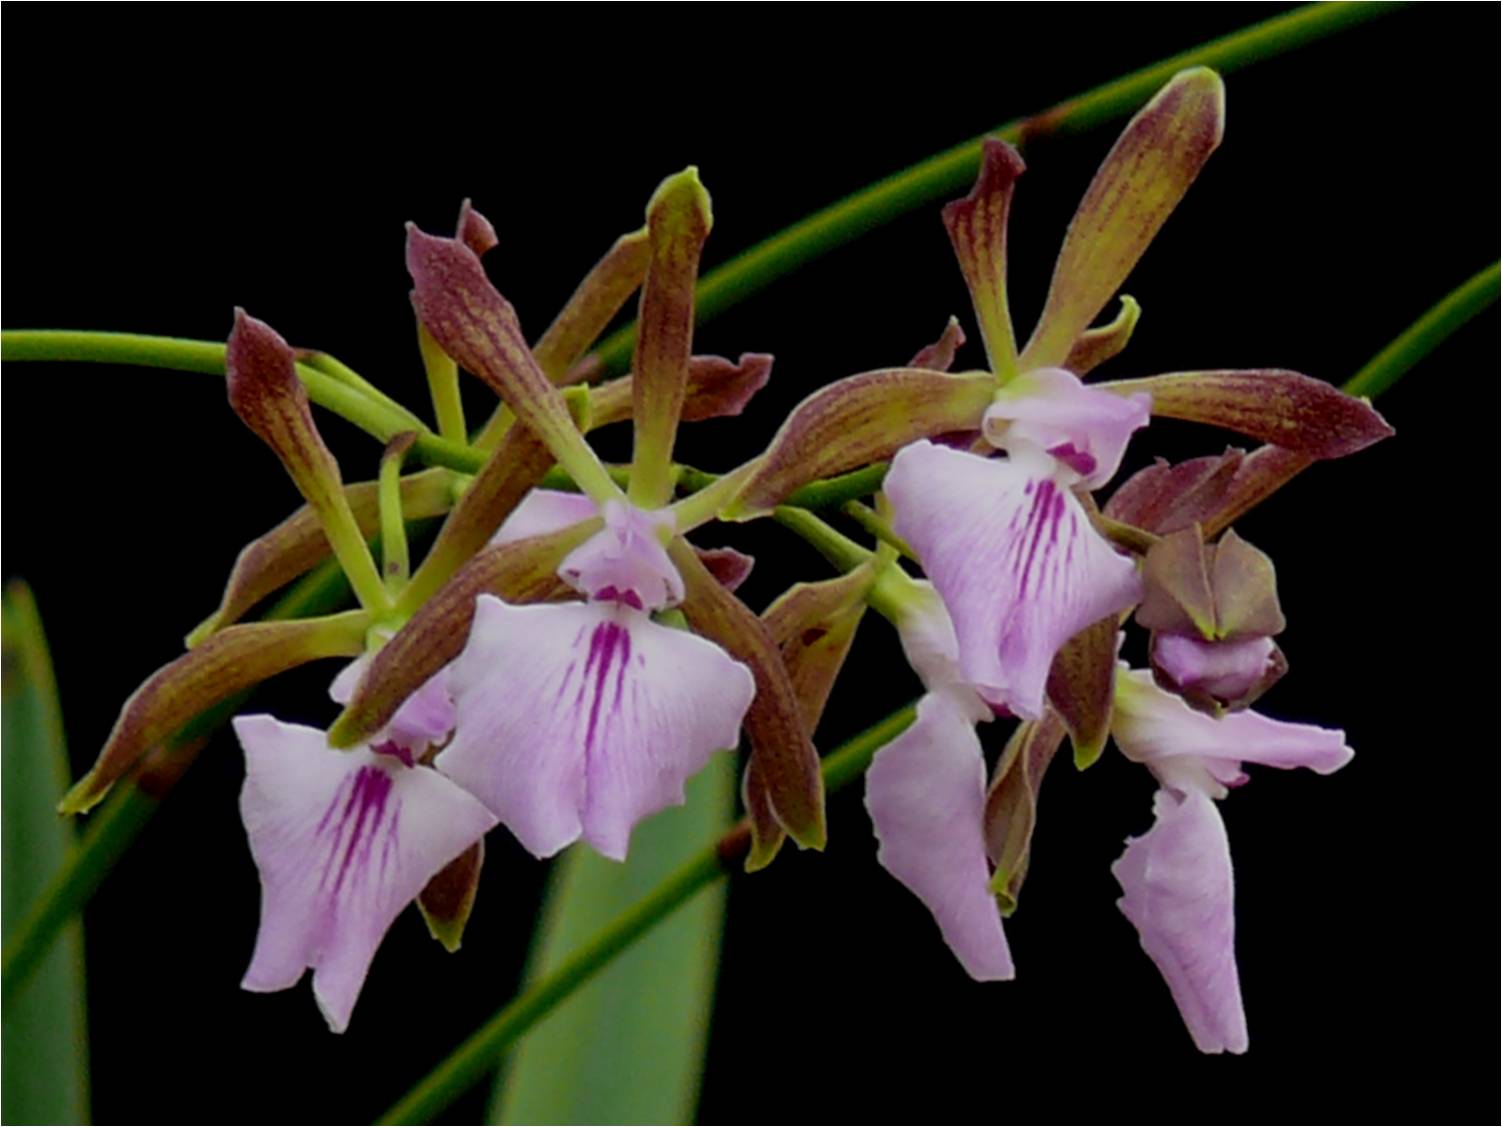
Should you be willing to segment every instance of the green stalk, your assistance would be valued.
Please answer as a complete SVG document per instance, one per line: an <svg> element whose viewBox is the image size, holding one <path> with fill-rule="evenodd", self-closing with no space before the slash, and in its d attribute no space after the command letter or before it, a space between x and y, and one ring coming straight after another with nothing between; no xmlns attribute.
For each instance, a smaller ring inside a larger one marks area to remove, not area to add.
<svg viewBox="0 0 1502 1127"><path fill-rule="evenodd" d="M967 189L979 166L982 140L993 135L1018 145L1038 136L1078 133L1129 115L1146 102L1169 77L1187 67L1203 65L1228 73L1319 40L1402 6L1382 3L1314 3L1196 47L1105 84L1029 118L1018 119L900 171L800 221L724 263L701 279L696 292L696 319L702 323L768 286L772 281L908 212ZM631 359L636 327L631 323L605 339L597 351L608 373L623 371Z"/></svg>
<svg viewBox="0 0 1502 1127"><path fill-rule="evenodd" d="M1374 397L1386 390L1463 325L1497 301L1499 294L1499 263L1494 262L1449 294L1375 356L1343 386L1343 390L1352 395Z"/></svg>
<svg viewBox="0 0 1502 1127"><path fill-rule="evenodd" d="M749 831L743 822L691 860L546 977L526 989L484 1025L377 1122L381 1124L421 1123L431 1119L496 1066L498 1056L561 1002L649 930L674 912L703 888L735 870L749 846ZM824 760L823 769L827 788L832 791L859 777L879 748L911 724L915 712L911 705L896 712L846 742Z"/></svg>
<svg viewBox="0 0 1502 1127"><path fill-rule="evenodd" d="M128 786L120 786L97 813L91 815L79 844L33 904L0 957L0 980L6 998L24 982L66 923L80 911L160 805L162 793L150 793L134 781ZM303 578L266 614L266 619L292 619L328 612L349 599L349 587L336 561L329 560ZM243 705L248 693L234 697L201 714L171 741L191 757L191 745L202 740L229 719Z"/></svg>
<svg viewBox="0 0 1502 1127"><path fill-rule="evenodd" d="M383 1125L428 1122L495 1066L498 1057L570 993L707 884L731 872L748 847L744 823L665 882L548 977L537 982L504 1007L379 1120ZM1364 379L1380 391L1393 383L1455 331L1498 298L1498 267L1492 266L1450 294L1385 349L1346 386L1347 391ZM833 793L864 772L876 750L906 728L915 713L910 705L877 722L825 758L822 768L827 792ZM860 562L843 537L807 514L785 508L776 510L776 519L834 557L838 566Z"/></svg>
<svg viewBox="0 0 1502 1127"><path fill-rule="evenodd" d="M0 360L93 362L125 364L224 376L226 347L224 343L126 333L66 330L7 330L0 333ZM420 427L412 450L422 462L473 474L483 465L484 455L464 445L439 437L403 408L394 409L373 399L351 383L299 362L297 372L313 402L343 418L384 443L400 433Z"/></svg>

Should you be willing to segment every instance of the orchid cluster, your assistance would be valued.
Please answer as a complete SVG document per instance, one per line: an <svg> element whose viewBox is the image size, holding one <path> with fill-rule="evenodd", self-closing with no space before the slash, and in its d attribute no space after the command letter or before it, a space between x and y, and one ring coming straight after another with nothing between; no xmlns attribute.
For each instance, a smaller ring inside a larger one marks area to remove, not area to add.
<svg viewBox="0 0 1502 1127"><path fill-rule="evenodd" d="M766 868L788 838L810 850L825 845L824 782L812 735L868 607L890 621L924 690L911 723L874 756L865 785L879 862L928 906L963 969L980 981L1014 976L1004 928L1025 878L1042 777L1067 738L1081 770L1113 743L1157 781L1151 822L1114 864L1120 903L1203 1052L1244 1051L1248 1041L1235 962L1232 862L1217 804L1246 779L1244 764L1333 772L1352 757L1342 732L1270 719L1249 708L1289 667L1274 639L1284 629L1272 562L1229 525L1314 460L1348 455L1392 433L1369 404L1289 370L1204 370L1089 384L1084 377L1128 346L1140 309L1128 296L1111 322L1092 327L1222 138L1225 96L1218 76L1202 68L1178 74L1127 126L1092 182L1064 239L1038 326L1019 348L1007 302L1006 231L1023 160L1006 142L986 141L976 187L942 216L971 295L987 366L950 373L966 337L957 320L906 365L853 375L822 388L796 407L758 458L715 476L673 462L679 422L737 415L771 375L770 356L698 357L691 352L697 265L713 219L695 169L668 178L648 203L646 225L612 245L547 330L531 344L481 262L497 241L493 227L466 203L452 239L409 228L406 264L439 431L402 407L375 481L346 485L314 422L305 385L310 374L334 375L337 394L389 399L319 355L293 349L268 325L238 311L225 355L229 404L280 460L308 504L241 552L219 608L127 703L98 761L62 804L79 813L200 711L295 665L344 658L329 693L344 710L326 731L250 714L233 721L247 764L240 810L261 881L261 918L245 989L286 990L312 968L314 994L332 1030L346 1028L375 952L394 920L415 901L436 939L455 950L476 897L486 835L500 824L538 859L578 842L623 861L639 821L684 799L684 782L746 736L744 867ZM704 524L769 518L811 541L840 572L797 584L757 615L734 593L752 560L686 539ZM1144 468L1106 495L1134 436L1157 415L1231 429L1264 445ZM240 622L261 600L332 554L346 573L359 609L291 622ZM590 349L637 289L639 326L631 373L606 380ZM458 402L460 369L484 381L500 398L493 417L471 437ZM630 466L603 464L586 435L626 419L634 426ZM406 523L443 515L443 525L415 568ZM981 734L997 719L1016 722L989 775ZM1117 658L1131 624L1147 632L1145 669ZM853 517L868 546L825 520Z"/></svg>

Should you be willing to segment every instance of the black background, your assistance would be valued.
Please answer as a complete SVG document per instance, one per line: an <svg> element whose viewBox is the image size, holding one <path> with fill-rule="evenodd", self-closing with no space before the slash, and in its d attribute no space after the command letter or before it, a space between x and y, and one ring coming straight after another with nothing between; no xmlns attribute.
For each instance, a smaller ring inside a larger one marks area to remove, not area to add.
<svg viewBox="0 0 1502 1127"><path fill-rule="evenodd" d="M1238 949L1253 1048L1245 1058L1201 1058L1115 901L1109 863L1150 822L1150 778L1113 753L1083 776L1061 763L1046 785L1032 869L1010 932L1019 980L981 987L965 979L918 903L879 869L857 787L833 798L828 853L785 856L765 875L735 881L701 1112L705 1121L1443 1120L1495 1114L1497 915L1495 718L1486 633L1475 635L1492 475L1497 316L1491 311L1439 350L1379 404L1399 437L1342 463L1317 466L1238 527L1278 559L1292 673L1263 703L1274 716L1345 727L1358 758L1335 777L1261 770L1223 805L1237 867ZM6 60L5 326L105 328L222 339L239 303L300 344L326 348L413 406L424 403L401 255L404 219L443 232L468 194L499 229L488 269L534 335L667 173L696 162L716 204L708 267L804 214L934 151L1280 8L1183 4L1044 7L649 8L616 25L598 10L468 9L431 21L393 7L103 9L11 9ZM1218 366L1287 366L1337 382L1498 251L1496 10L1491 5L1417 7L1229 77L1227 140L1127 286L1146 312L1117 376ZM242 763L231 740L218 739L95 899L87 915L95 1112L100 1121L353 1121L375 1115L514 992L544 869L498 832L463 953L448 958L404 915L380 952L348 1035L327 1035L305 986L275 996L239 992L256 925L256 881L235 810ZM5 366L5 573L32 582L51 637L76 768L87 766L124 699L214 604L237 547L294 507L292 486L230 412L213 377L106 367ZM720 470L757 451L793 402L831 378L904 360L969 303L932 205L824 258L702 328L699 352L774 351L774 380L742 421L697 424L682 435L683 459ZM1012 221L1013 312L1024 326L1038 310L1062 229L1115 130L1032 145ZM819 737L829 748L917 691L883 623L871 620ZM824 565L779 528L703 532L754 550L759 569L743 593L754 607ZM258 703L291 720L328 721L323 668L269 686ZM1135 442L1130 461L1220 450L1226 436L1162 424ZM323 426L350 479L374 476L377 446L332 418ZM453 1111L456 1122L482 1114L475 1097Z"/></svg>

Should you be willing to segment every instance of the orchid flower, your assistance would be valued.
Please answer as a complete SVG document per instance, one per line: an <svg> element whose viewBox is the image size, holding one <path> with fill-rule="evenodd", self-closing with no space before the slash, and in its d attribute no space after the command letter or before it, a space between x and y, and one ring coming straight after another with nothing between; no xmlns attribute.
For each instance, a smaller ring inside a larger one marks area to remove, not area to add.
<svg viewBox="0 0 1502 1127"><path fill-rule="evenodd" d="M1248 1041L1234 951L1233 875L1228 839L1215 802L1244 781L1243 761L1281 768L1307 767L1326 775L1347 764L1353 756L1342 731L1274 720L1246 710L1215 718L1190 708L1182 699L1158 688L1149 672L1123 669L1118 675L1112 733L1123 754L1150 769L1161 786L1154 799L1154 825L1144 834L1131 840L1112 870L1124 893L1117 905L1139 931L1142 946L1163 976L1197 1047L1204 1052L1245 1052Z"/></svg>
<svg viewBox="0 0 1502 1127"><path fill-rule="evenodd" d="M332 1031L345 1030L377 948L396 918L442 870L482 840L498 819L474 796L421 761L430 746L446 740L453 725L453 708L441 679L435 678L404 704L378 740L347 752L331 749L322 730L280 722L267 714L237 716L232 725L245 753L247 773L239 805L261 882L261 915L254 953L241 985L252 992L280 991L296 984L306 968L312 968L314 996ZM335 700L346 699L368 664L363 658L346 667L330 690Z"/></svg>
<svg viewBox="0 0 1502 1127"><path fill-rule="evenodd" d="M813 444L824 450L821 472L897 451L883 486L893 506L895 531L912 548L952 615L963 676L985 700L1029 720L1043 717L1049 669L1062 645L1088 626L1135 604L1141 592L1136 566L1099 533L1077 492L1096 489L1117 471L1130 435L1149 422L1151 395L1085 387L1078 375L1122 349L1136 321L1135 302L1106 329L1088 330L1220 140L1224 89L1214 72L1200 69L1179 74L1131 121L1094 180L1065 238L1040 324L1020 355L1014 341L1006 291L1005 243L1012 190L1024 167L1018 152L999 139L984 142L980 176L971 195L945 208L945 224L971 293L991 371L953 376L910 368L857 376L811 396L783 429L767 458L767 469L742 494L741 511L755 513L777 499L790 452ZM954 349L935 347L916 362L946 366ZM927 440L948 433L970 449L956 449Z"/></svg>
<svg viewBox="0 0 1502 1127"><path fill-rule="evenodd" d="M498 391L520 425L503 432L537 444L571 475L584 497L533 492L495 539L417 613L376 666L379 685L407 685L451 656L457 734L437 759L438 768L480 797L535 855L549 856L581 836L607 857L623 859L636 821L683 798L683 784L717 750L735 748L744 719L779 799L774 804L789 833L806 846L823 844L822 786L812 745L798 727L793 696L769 639L746 634L756 617L721 601L709 571L681 537L715 510L716 494L672 505L672 446L689 386L694 275L711 220L708 199L693 169L665 181L648 206L648 226L634 241L643 268L639 334L631 386L634 450L628 491L624 495L587 445L549 375L522 340L514 311L486 279L477 255L461 242L409 232L408 257L418 315L437 346ZM567 551L555 573L584 603L521 605L481 579L492 562L524 553L550 536ZM332 735L345 744L384 721L383 709L366 707L377 692L354 700ZM720 644L651 620L681 604L690 625L713 635ZM790 739L768 741L767 711L793 714Z"/></svg>

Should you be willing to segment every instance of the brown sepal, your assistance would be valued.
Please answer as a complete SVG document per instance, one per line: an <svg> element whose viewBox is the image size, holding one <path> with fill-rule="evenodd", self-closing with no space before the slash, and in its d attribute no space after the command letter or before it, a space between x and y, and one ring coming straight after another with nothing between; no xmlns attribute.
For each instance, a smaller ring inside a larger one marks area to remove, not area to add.
<svg viewBox="0 0 1502 1127"><path fill-rule="evenodd" d="M802 721L797 694L778 648L765 624L712 576L681 537L668 550L685 583L684 615L695 631L718 643L733 657L749 666L755 680L756 694L744 721L754 760L776 819L793 839L805 848L823 849L826 838L823 782L817 753Z"/></svg>
<svg viewBox="0 0 1502 1127"><path fill-rule="evenodd" d="M1010 915L1015 909L1029 863L1031 841L1036 823L1039 790L1045 772L1062 743L1066 730L1063 720L1051 709L1046 709L1041 720L1020 723L1004 750L986 799L984 822L987 853L995 867L992 886L1004 915Z"/></svg>
<svg viewBox="0 0 1502 1127"><path fill-rule="evenodd" d="M432 877L419 895L417 903L431 935L450 953L460 950L464 930L473 908L484 858L484 841L482 837Z"/></svg>
<svg viewBox="0 0 1502 1127"><path fill-rule="evenodd" d="M1048 698L1067 729L1073 748L1075 766L1083 771L1100 757L1108 739L1114 699L1114 685L1120 629L1118 617L1113 614L1092 624L1069 640L1058 652L1051 667L1047 683Z"/></svg>

